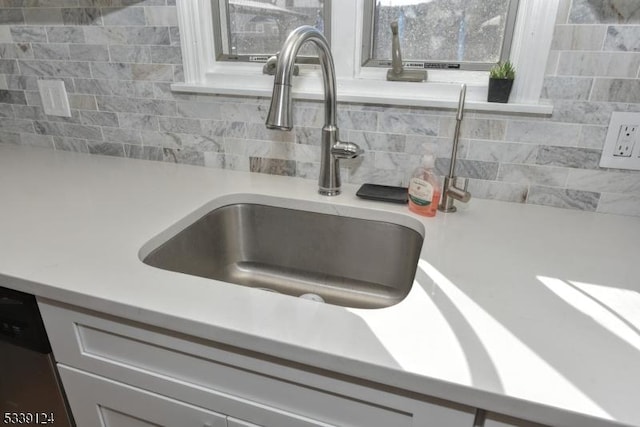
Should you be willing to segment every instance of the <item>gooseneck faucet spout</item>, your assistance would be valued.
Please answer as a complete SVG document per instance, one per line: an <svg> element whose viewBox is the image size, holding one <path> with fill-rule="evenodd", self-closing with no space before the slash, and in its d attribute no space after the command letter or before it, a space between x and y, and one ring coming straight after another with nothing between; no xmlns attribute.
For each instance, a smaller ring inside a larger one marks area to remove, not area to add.
<svg viewBox="0 0 640 427"><path fill-rule="evenodd" d="M463 118L463 114L466 95L466 84L461 85L458 105L456 115L456 124L454 132L454 136L449 173L444 179L442 195L438 209L443 212L448 213L456 212L456 208L454 205L454 199L465 203L470 200L471 195L467 190L469 180L465 179L465 185L462 189L457 186L457 178L455 174L456 165L461 123Z"/></svg>
<svg viewBox="0 0 640 427"><path fill-rule="evenodd" d="M315 28L310 26L301 26L291 32L283 44L277 61L272 98L266 121L266 128L290 131L293 127L292 106L292 81L295 59L302 45L309 41L317 46L323 79L324 95L324 125L322 130L321 149L321 159L319 183L319 193L323 195L332 196L340 194L341 181L340 183L339 159L355 158L364 152L355 144L339 141L339 132L336 122L336 88L335 69L332 55L327 41L323 34Z"/></svg>

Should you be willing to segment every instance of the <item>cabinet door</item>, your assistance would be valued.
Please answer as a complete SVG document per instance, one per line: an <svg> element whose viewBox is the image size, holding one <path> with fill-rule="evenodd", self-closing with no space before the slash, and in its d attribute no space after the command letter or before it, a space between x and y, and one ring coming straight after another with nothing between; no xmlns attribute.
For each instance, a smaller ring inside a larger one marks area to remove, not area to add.
<svg viewBox="0 0 640 427"><path fill-rule="evenodd" d="M59 371L64 383L69 402L77 425L84 427L156 427L160 426L201 427L227 427L226 416L137 388L68 367L60 364Z"/></svg>
<svg viewBox="0 0 640 427"><path fill-rule="evenodd" d="M213 343L175 333L166 334L157 328L150 328L101 314L40 300L40 307L58 363L94 374L99 378L106 378L201 408L205 408L264 427L389 427L427 427L472 426L474 412L470 407L426 396L416 399L313 372L283 363L260 359L244 354L230 351Z"/></svg>

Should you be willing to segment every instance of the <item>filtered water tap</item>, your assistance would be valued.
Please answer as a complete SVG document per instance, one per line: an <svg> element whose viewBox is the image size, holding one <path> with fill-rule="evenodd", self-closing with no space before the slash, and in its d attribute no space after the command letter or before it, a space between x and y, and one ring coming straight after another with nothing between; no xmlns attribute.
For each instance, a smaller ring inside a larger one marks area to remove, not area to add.
<svg viewBox="0 0 640 427"><path fill-rule="evenodd" d="M463 113L466 95L466 85L462 83L460 93L456 116L456 121L449 173L444 179L442 195L438 210L447 213L451 213L457 210L454 204L454 199L465 203L470 200L471 194L467 191L468 185L468 179L465 180L464 188L457 187L457 178L455 174L461 122L463 118Z"/></svg>

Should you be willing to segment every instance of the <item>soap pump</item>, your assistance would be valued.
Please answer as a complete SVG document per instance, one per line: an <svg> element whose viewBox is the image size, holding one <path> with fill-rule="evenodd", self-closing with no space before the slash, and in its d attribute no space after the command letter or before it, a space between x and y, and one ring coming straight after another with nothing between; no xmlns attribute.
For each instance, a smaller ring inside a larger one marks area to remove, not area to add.
<svg viewBox="0 0 640 427"><path fill-rule="evenodd" d="M422 157L420 166L413 173L409 183L408 192L408 196L409 209L413 212L424 216L431 217L436 215L438 205L441 195L441 190L440 183L434 171L435 163L435 157L431 154L427 154Z"/></svg>

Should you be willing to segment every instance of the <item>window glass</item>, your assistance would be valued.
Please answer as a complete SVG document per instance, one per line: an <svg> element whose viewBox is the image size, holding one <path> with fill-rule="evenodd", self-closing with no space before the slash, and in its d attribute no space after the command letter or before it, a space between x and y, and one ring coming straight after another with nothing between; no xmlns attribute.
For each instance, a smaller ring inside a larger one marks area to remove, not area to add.
<svg viewBox="0 0 640 427"><path fill-rule="evenodd" d="M262 62L277 52L290 32L301 25L311 25L328 34L329 0L214 0L214 20L219 20L220 38L221 42L219 46L218 58ZM302 50L302 55L312 55L314 51L308 47Z"/></svg>
<svg viewBox="0 0 640 427"><path fill-rule="evenodd" d="M371 24L365 26L365 39L370 39L364 59L372 62L365 65L378 65L385 66L391 58L391 50L392 36L390 26L391 22L397 21L403 61L419 61L428 62L427 67L444 68L455 68L459 65L467 69L488 69L491 65L507 58L514 26L517 2L513 0L375 0L375 8L370 1Z"/></svg>

